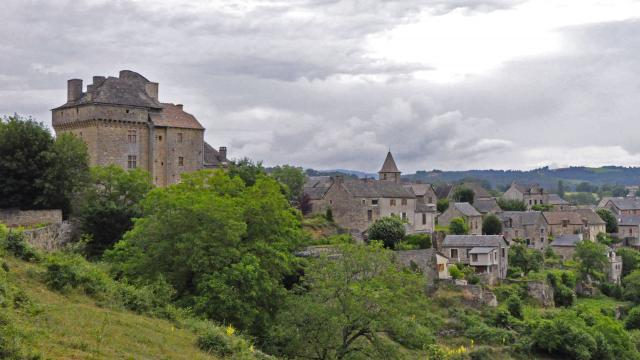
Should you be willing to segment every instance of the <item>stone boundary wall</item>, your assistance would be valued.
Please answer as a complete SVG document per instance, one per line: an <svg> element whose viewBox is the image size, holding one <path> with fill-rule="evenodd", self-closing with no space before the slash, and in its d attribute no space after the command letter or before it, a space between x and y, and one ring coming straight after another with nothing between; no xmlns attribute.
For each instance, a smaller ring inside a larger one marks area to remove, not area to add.
<svg viewBox="0 0 640 360"><path fill-rule="evenodd" d="M10 227L17 227L22 226L27 227L39 224L57 224L63 221L61 209L43 210L30 210L8 209L0 209L0 223L4 224Z"/></svg>
<svg viewBox="0 0 640 360"><path fill-rule="evenodd" d="M436 258L434 249L420 249L416 250L404 250L394 251L394 256L397 262L405 266L409 267L413 264L422 271L428 283L432 283L438 278Z"/></svg>

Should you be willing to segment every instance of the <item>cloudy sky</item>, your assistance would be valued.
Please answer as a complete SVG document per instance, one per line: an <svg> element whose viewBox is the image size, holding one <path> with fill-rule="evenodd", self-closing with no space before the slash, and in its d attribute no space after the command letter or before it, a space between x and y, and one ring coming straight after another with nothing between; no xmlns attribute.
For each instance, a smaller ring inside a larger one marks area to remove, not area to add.
<svg viewBox="0 0 640 360"><path fill-rule="evenodd" d="M116 76L120 69L131 69L160 84L160 101L181 103L206 126L206 140L215 146L228 145L231 158L248 157L273 165L286 163L319 169L345 168L377 171L389 147L403 172L435 169L528 169L541 166L608 165L640 166L640 44L640 1L546 0L366 0L124 1L2 0L3 16L0 28L0 114L22 113L50 124L49 109L66 102L66 79L80 77L89 82L92 75Z"/></svg>

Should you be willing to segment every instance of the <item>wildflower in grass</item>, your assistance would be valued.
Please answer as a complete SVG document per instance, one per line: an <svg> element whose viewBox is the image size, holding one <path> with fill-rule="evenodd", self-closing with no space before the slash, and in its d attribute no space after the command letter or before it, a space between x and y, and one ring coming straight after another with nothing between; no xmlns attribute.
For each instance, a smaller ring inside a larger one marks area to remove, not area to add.
<svg viewBox="0 0 640 360"><path fill-rule="evenodd" d="M226 327L226 333L228 336L232 336L235 332L235 328L231 325L230 325Z"/></svg>

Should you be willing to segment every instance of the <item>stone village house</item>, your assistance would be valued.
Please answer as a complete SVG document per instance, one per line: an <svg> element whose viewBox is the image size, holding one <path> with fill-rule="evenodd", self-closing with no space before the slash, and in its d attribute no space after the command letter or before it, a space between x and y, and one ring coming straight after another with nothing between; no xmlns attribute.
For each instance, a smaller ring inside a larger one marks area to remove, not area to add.
<svg viewBox="0 0 640 360"><path fill-rule="evenodd" d="M525 185L513 182L510 187L502 196L502 199L523 201L529 210L536 205L551 205L555 211L562 210L569 210L571 207L570 203L566 201L556 194L552 194L545 192L543 188L537 184L529 185Z"/></svg>
<svg viewBox="0 0 640 360"><path fill-rule="evenodd" d="M503 225L503 235L510 244L515 239L523 239L528 246L542 251L549 243L548 238L548 224L542 212L534 211L528 211L524 212L516 211L508 211L497 214Z"/></svg>
<svg viewBox="0 0 640 360"><path fill-rule="evenodd" d="M551 245L552 248L556 254L560 256L561 259L565 260L573 258L577 245L582 241L588 241L583 239L582 234L567 234L565 235L561 235L555 238ZM621 257L617 256L616 252L612 248L607 247L606 253L609 264L606 273L608 281L616 284L620 284L623 265Z"/></svg>
<svg viewBox="0 0 640 360"><path fill-rule="evenodd" d="M554 236L554 238L560 235L579 234L583 234L584 238L595 242L598 233L606 233L606 224L593 210L587 209L578 209L571 211L564 211L542 212L548 225L549 236Z"/></svg>
<svg viewBox="0 0 640 360"><path fill-rule="evenodd" d="M640 199L634 198L606 198L598 204L598 208L603 208L607 209L617 216L624 215L640 215Z"/></svg>
<svg viewBox="0 0 640 360"><path fill-rule="evenodd" d="M194 116L184 111L182 104L160 102L158 94L159 84L148 80L136 72L124 70L116 77L93 76L93 81L83 93L83 81L79 79L68 80L66 103L52 110L52 124L57 134L72 133L84 141L87 145L91 166L115 164L127 169L141 168L149 172L155 185L164 186L179 182L182 173L191 172L205 168L227 167L226 148L222 147L217 151L204 141L204 128Z"/></svg>
<svg viewBox="0 0 640 360"><path fill-rule="evenodd" d="M322 213L327 207L331 208L334 220L340 227L347 229L353 234L359 237L366 231L373 222L384 217L397 216L406 221L407 233L432 233L435 228L435 205L424 203L425 197L417 197L411 186L405 186L400 181L400 173L390 152L389 152L379 173L379 180L371 179L352 179L339 176L332 177L327 184L319 182L310 186L305 186L305 192L311 197L316 197L312 201L315 213ZM313 193L310 189L317 189L318 194Z"/></svg>
<svg viewBox="0 0 640 360"><path fill-rule="evenodd" d="M438 216L438 224L441 226L449 226L451 220L458 217L463 219L469 228L469 233L472 235L482 235L482 214L477 211L470 203L452 203L445 212Z"/></svg>
<svg viewBox="0 0 640 360"><path fill-rule="evenodd" d="M474 268L476 273L480 276L483 282L491 284L495 283L500 279L506 278L508 266L508 256L509 246L503 236L499 235L447 235L442 243L441 250L444 255L449 257L451 262L467 264Z"/></svg>

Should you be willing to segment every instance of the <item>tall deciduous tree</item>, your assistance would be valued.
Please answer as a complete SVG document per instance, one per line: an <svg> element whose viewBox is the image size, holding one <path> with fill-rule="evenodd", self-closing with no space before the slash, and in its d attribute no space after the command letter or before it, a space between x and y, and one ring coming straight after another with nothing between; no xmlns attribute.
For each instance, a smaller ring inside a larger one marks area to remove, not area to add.
<svg viewBox="0 0 640 360"><path fill-rule="evenodd" d="M285 193L290 202L297 201L302 195L305 178L305 174L302 168L286 165L282 166L277 166L271 170L271 175L275 178L282 184L285 186Z"/></svg>
<svg viewBox="0 0 640 360"><path fill-rule="evenodd" d="M488 235L497 235L502 233L502 224L500 220L497 216L493 214L488 214L484 219L482 225L482 230L483 234Z"/></svg>
<svg viewBox="0 0 640 360"><path fill-rule="evenodd" d="M606 222L606 232L609 233L617 233L618 231L618 222L616 217L607 209L602 208L604 209L599 209L595 212L600 216L602 220Z"/></svg>
<svg viewBox="0 0 640 360"><path fill-rule="evenodd" d="M278 316L276 325L270 332L271 344L277 344L270 351L287 358L314 359L390 359L401 358L403 354L400 343L406 348L421 349L434 340L431 332L422 275L401 270L394 261L392 252L384 249L379 245L374 244L369 246L345 245L339 249L340 258L323 257L314 261L306 268L303 280L295 295L289 297L283 312Z"/></svg>
<svg viewBox="0 0 640 360"><path fill-rule="evenodd" d="M137 169L127 171L116 165L111 165L103 167L95 167L91 169L91 183L80 196L78 200L76 214L80 222L80 232L89 236L86 246L86 254L90 257L99 257L107 249L111 248L133 225L133 219L141 215L140 202L152 188L150 176L147 172Z"/></svg>
<svg viewBox="0 0 640 360"><path fill-rule="evenodd" d="M452 196L453 200L457 202L464 202L473 203L475 195L475 194L473 190L464 186L460 186L455 189L455 190Z"/></svg>
<svg viewBox="0 0 640 360"><path fill-rule="evenodd" d="M607 247L601 244L586 240L578 243L574 256L578 262L578 269L580 276L584 279L590 278L594 280L603 280L605 272L608 266Z"/></svg>
<svg viewBox="0 0 640 360"><path fill-rule="evenodd" d="M142 214L133 227L107 256L117 273L132 279L150 280L161 275L175 288L178 302L193 308L196 313L223 323L228 323L256 335L262 335L284 299L286 291L282 283L285 276L293 273L298 260L291 253L300 242L303 236L298 212L292 209L275 179L264 175L258 175L252 186L246 186L241 177L231 177L223 171L200 171L182 176L182 182L167 188L158 188L150 192L142 202Z"/></svg>
<svg viewBox="0 0 640 360"><path fill-rule="evenodd" d="M542 253L534 249L530 249L524 243L514 243L509 250L509 266L521 268L526 275L531 271L538 271L542 268L544 261Z"/></svg>

